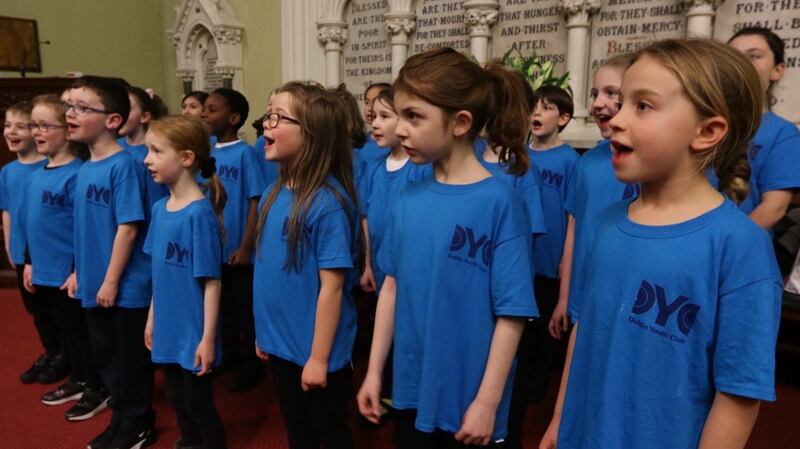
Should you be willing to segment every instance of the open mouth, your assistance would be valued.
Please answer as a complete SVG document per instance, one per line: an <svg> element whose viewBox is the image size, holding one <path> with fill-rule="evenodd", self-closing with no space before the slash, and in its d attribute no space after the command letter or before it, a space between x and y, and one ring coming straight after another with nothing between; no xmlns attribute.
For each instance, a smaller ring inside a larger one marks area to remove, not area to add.
<svg viewBox="0 0 800 449"><path fill-rule="evenodd" d="M265 136L265 146L270 146L274 144L275 143L275 139Z"/></svg>
<svg viewBox="0 0 800 449"><path fill-rule="evenodd" d="M633 152L633 148L625 145L615 140L612 140L611 143L612 148L614 152L614 153L623 154L628 154Z"/></svg>
<svg viewBox="0 0 800 449"><path fill-rule="evenodd" d="M613 117L609 115L605 114L595 114L595 117L597 125L601 127L607 127L609 122Z"/></svg>
<svg viewBox="0 0 800 449"><path fill-rule="evenodd" d="M7 138L7 143L10 145L17 145L21 143L22 141L21 139L13 138Z"/></svg>
<svg viewBox="0 0 800 449"><path fill-rule="evenodd" d="M37 139L35 140L37 145L44 145L48 142L45 140L41 139Z"/></svg>
<svg viewBox="0 0 800 449"><path fill-rule="evenodd" d="M531 123L533 129L536 130L540 130L543 125L543 123L539 120L533 120Z"/></svg>

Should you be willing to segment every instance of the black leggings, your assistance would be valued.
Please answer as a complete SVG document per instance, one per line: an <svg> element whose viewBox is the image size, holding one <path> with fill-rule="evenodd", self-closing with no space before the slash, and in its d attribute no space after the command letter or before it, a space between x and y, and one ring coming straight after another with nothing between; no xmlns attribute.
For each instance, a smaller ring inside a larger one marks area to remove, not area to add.
<svg viewBox="0 0 800 449"><path fill-rule="evenodd" d="M212 377L210 374L198 376L184 369L180 365L174 364L163 365L164 385L167 399L175 411L183 445L188 446L201 446L207 449L226 449L226 444L224 427L213 401Z"/></svg>
<svg viewBox="0 0 800 449"><path fill-rule="evenodd" d="M253 265L241 265L235 266L223 263L221 281L220 314L220 326L223 363L233 365L244 374L255 375L260 374L261 364L255 353L255 330L253 310Z"/></svg>
<svg viewBox="0 0 800 449"><path fill-rule="evenodd" d="M303 367L270 354L269 359L276 394L287 429L290 449L319 449L321 443L324 448L335 449L349 449L354 447L347 421L347 402L350 396L352 383L352 370L349 365L337 371L328 373L326 388L303 391L301 387L301 379Z"/></svg>
<svg viewBox="0 0 800 449"><path fill-rule="evenodd" d="M32 318L40 341L47 356L54 356L62 352L61 341L58 329L54 320L54 314L39 290L35 293L30 293L24 288L23 281L23 277L24 265L15 265L16 271L18 288L22 298L25 309Z"/></svg>

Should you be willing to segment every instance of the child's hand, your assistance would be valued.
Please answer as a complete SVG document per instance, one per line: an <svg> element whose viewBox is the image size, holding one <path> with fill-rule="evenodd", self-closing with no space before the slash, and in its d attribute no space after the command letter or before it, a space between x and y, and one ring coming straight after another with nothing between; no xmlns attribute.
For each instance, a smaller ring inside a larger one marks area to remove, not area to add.
<svg viewBox="0 0 800 449"><path fill-rule="evenodd" d="M32 277L33 269L31 264L25 264L23 274L23 285L26 290L31 293L35 293L36 289L32 281Z"/></svg>
<svg viewBox="0 0 800 449"><path fill-rule="evenodd" d="M569 330L569 320L567 314L567 298L560 298L554 310L548 325L548 329L551 336L556 339L561 339L562 333Z"/></svg>
<svg viewBox="0 0 800 449"><path fill-rule="evenodd" d="M69 297L71 298L75 298L75 294L77 289L77 282L76 275L73 271L68 277L64 283L60 288L62 290L66 290Z"/></svg>
<svg viewBox="0 0 800 449"><path fill-rule="evenodd" d="M367 264L362 275L360 279L360 286L364 292L375 292L377 289L377 285L372 268Z"/></svg>
<svg viewBox="0 0 800 449"><path fill-rule="evenodd" d="M267 353L262 351L258 346L257 341L255 344L255 352L258 358L262 359L263 360L269 360L269 357Z"/></svg>
<svg viewBox="0 0 800 449"><path fill-rule="evenodd" d="M110 282L104 281L101 286L97 294L96 300L98 305L105 308L109 308L114 306L116 297L118 292L118 285Z"/></svg>
<svg viewBox="0 0 800 449"><path fill-rule="evenodd" d="M557 437L559 425L554 418L550 423L539 444L538 449L557 449Z"/></svg>
<svg viewBox="0 0 800 449"><path fill-rule="evenodd" d="M490 444L495 422L496 408L476 399L470 405L462 419L462 424L461 428L455 435L456 440L466 445L478 445L485 446Z"/></svg>
<svg viewBox="0 0 800 449"><path fill-rule="evenodd" d="M304 392L312 389L325 388L327 385L327 363L317 361L316 359L310 358L307 362L303 369L301 379L301 386Z"/></svg>
<svg viewBox="0 0 800 449"><path fill-rule="evenodd" d="M362 385L359 390L356 398L359 411L367 420L375 424L380 423L381 409L381 389L382 383L379 375L372 375L368 372Z"/></svg>
<svg viewBox="0 0 800 449"><path fill-rule="evenodd" d="M198 344L195 354L194 365L195 368L200 367L200 371L196 375L201 376L211 372L211 366L214 360L215 354L214 340L209 341L204 339Z"/></svg>
<svg viewBox="0 0 800 449"><path fill-rule="evenodd" d="M244 248L240 247L232 254L228 261L229 265L243 265L250 264L252 260L252 254L250 248Z"/></svg>
<svg viewBox="0 0 800 449"><path fill-rule="evenodd" d="M149 316L145 326L144 335L144 344L148 350L152 351L153 335L153 321L151 316Z"/></svg>

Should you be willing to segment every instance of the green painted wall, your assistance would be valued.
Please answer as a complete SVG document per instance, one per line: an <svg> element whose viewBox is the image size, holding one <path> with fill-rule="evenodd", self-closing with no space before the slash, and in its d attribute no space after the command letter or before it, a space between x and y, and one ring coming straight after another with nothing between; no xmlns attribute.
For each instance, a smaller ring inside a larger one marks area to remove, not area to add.
<svg viewBox="0 0 800 449"><path fill-rule="evenodd" d="M50 45L41 46L42 73L27 76L65 76L68 71L123 77L135 85L152 88L163 97L172 113L179 112L182 89L181 82L174 75L176 65L174 48L166 37L166 30L174 26L176 8L182 3L177 0L0 0L0 15L37 20L40 41L51 41ZM243 42L243 90L251 105L250 121L264 112L269 91L281 84L281 33L280 0L228 0L239 20L245 27ZM0 77L18 77L17 72L0 72ZM248 125L245 130L252 141L255 132Z"/></svg>

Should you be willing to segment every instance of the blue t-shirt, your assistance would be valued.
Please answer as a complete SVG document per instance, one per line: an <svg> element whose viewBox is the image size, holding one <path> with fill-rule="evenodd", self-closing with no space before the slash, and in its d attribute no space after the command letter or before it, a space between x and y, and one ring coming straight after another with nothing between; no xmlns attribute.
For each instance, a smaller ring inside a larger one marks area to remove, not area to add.
<svg viewBox="0 0 800 449"><path fill-rule="evenodd" d="M27 213L24 221L28 250L33 270L33 284L42 286L60 287L74 270L74 234L73 227L74 205L77 173L83 162L77 158L69 163L53 168L44 167L32 173L27 191Z"/></svg>
<svg viewBox="0 0 800 449"><path fill-rule="evenodd" d="M221 147L217 145L212 151L212 155L216 160L216 173L219 177L227 194L227 200L223 212L225 235L223 243L223 261L227 262L231 256L239 247L245 231L250 200L258 197L264 192L265 186L260 166L251 147L245 141L239 141L233 144Z"/></svg>
<svg viewBox="0 0 800 449"><path fill-rule="evenodd" d="M128 144L126 138L122 137L116 141L124 150L129 152L138 163L137 168L138 172L144 183L145 189L145 202L143 206L147 217L149 220L149 214L153 204L162 198L169 195L169 185L156 183L144 164L144 159L146 158L148 150L145 144L135 145Z"/></svg>
<svg viewBox="0 0 800 449"><path fill-rule="evenodd" d="M508 184L491 176L479 182L466 185L441 184L432 178L410 185L399 195L389 221L382 251L378 256L387 274L395 277L397 285L396 296L393 371L393 406L399 409L417 409L415 427L422 432L432 432L437 429L456 433L461 427L463 415L475 398L484 375L497 316L538 317L531 277L531 234L522 199ZM505 438L513 371L508 378L496 415L493 440Z"/></svg>
<svg viewBox="0 0 800 449"><path fill-rule="evenodd" d="M81 299L84 308L97 307L96 296L102 284L112 255L113 245L119 225L133 223L139 226L135 243L120 282L115 305L124 308L141 308L149 306L151 297L151 275L150 258L141 251L146 231L142 225L145 217L143 209L143 183L138 171L138 163L128 152L120 151L101 160L84 162L77 173L74 222L75 264L78 286L76 297Z"/></svg>
<svg viewBox="0 0 800 449"><path fill-rule="evenodd" d="M558 279L559 275L558 270L562 255L567 224L566 212L564 209L567 187L574 175L575 168L580 156L570 145L564 144L557 147L542 151L530 150L531 164L539 171L542 182L542 203L546 228L546 234L538 238L533 252L536 274Z"/></svg>
<svg viewBox="0 0 800 449"><path fill-rule="evenodd" d="M627 216L628 200L609 207L595 219L592 251L582 272L575 272L575 280L584 284L582 306L575 312L579 323L558 437L558 449L595 449L605 448L648 449L697 448L716 391L761 400L774 400L775 347L780 314L782 284L769 236L742 213L733 202L727 201L695 219L669 226L647 226L634 223Z"/></svg>
<svg viewBox="0 0 800 449"><path fill-rule="evenodd" d="M750 145L748 152L748 160L751 167L750 188L748 196L740 205L745 214L750 214L761 202L761 195L769 191L782 190L795 190L800 188L800 133L796 125L771 112L763 114L760 126ZM718 180L713 170L708 170L708 176L713 185L717 186Z"/></svg>
<svg viewBox="0 0 800 449"><path fill-rule="evenodd" d="M265 156L265 137L262 135L257 138L253 147L256 158L259 161L265 185L268 186L278 179L279 171L279 164L274 161L267 160Z"/></svg>
<svg viewBox="0 0 800 449"><path fill-rule="evenodd" d="M310 358L320 289L319 271L325 269L343 269L347 271L344 285L340 319L328 362L329 373L341 369L350 362L356 330L356 309L348 288L357 274L353 269L357 251L356 238L358 216L352 201L336 181L329 177L328 185L317 192L308 210L304 225L304 244L298 239L297 261L301 263L298 272L292 267L286 268L288 249L288 218L294 203L292 192L283 187L269 210L255 256L254 281L254 311L257 345L263 351L303 366ZM260 209L268 195L266 191L261 199ZM337 198L337 194L345 200L344 208Z"/></svg>
<svg viewBox="0 0 800 449"><path fill-rule="evenodd" d="M21 218L24 213L26 205L26 197L25 192L33 172L47 164L47 158L34 163L24 164L17 160L7 163L0 171L0 210L7 210L10 216L10 232L9 245L12 259L15 264L22 265L25 261L25 236Z"/></svg>
<svg viewBox="0 0 800 449"><path fill-rule="evenodd" d="M366 171L371 163L377 159L385 157L390 153L391 149L378 146L377 142L372 137L371 133L368 133L366 142L362 147L354 149L353 164L353 174L356 186L360 186L361 180Z"/></svg>
<svg viewBox="0 0 800 449"><path fill-rule="evenodd" d="M219 222L211 204L207 199L197 200L176 211L168 211L166 205L168 198L162 198L152 207L152 218L143 249L152 259L153 299L153 336L152 361L158 363L174 363L191 372L200 371L194 365L194 355L204 332L204 308L205 278L219 279L221 275L222 255L222 245ZM216 332L214 366L218 366L221 360L220 333Z"/></svg>
<svg viewBox="0 0 800 449"><path fill-rule="evenodd" d="M574 174L568 185L564 209L575 218L575 232L571 273L583 271L583 264L589 247L585 242L586 236L595 226L595 220L599 212L615 202L638 197L640 188L638 184L629 184L617 180L611 161L612 154L609 141L603 140L595 147L587 152L578 160ZM573 275L570 285L568 313L573 316L572 308L576 298L580 298L579 286L575 284Z"/></svg>
<svg viewBox="0 0 800 449"><path fill-rule="evenodd" d="M370 164L362 181L359 194L362 205L361 214L367 217L370 247L372 258L372 267L378 289L382 286L385 275L377 257L383 243L388 217L400 192L410 184L432 177L432 168L430 164L416 165L409 160L399 170L388 172L386 165L387 157L377 159Z"/></svg>
<svg viewBox="0 0 800 449"><path fill-rule="evenodd" d="M531 166L525 174L521 175L513 175L508 173L506 164L485 161L483 156L486 148L486 141L483 139L476 139L473 146L476 156L483 166L494 176L501 180L510 184L522 197L526 206L529 220L531 232L535 238L547 232L544 216L542 198L542 180L538 171ZM535 272L539 272L534 263L533 267Z"/></svg>

